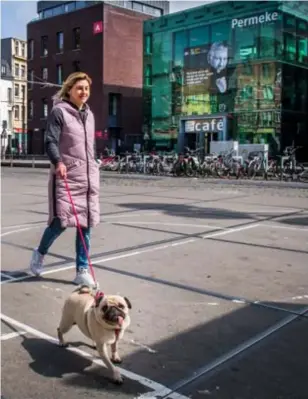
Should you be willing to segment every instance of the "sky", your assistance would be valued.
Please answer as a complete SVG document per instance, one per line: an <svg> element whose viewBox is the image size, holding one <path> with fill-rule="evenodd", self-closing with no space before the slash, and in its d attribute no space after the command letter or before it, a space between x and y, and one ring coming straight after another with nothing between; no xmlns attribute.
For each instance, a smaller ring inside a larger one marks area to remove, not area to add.
<svg viewBox="0 0 308 399"><path fill-rule="evenodd" d="M36 1L23 1L5 0L1 0L1 38L10 37L15 37L26 40L26 26L29 21L36 17ZM208 2L209 1L194 1L174 0L170 0L170 13L175 12L194 7L199 6Z"/></svg>

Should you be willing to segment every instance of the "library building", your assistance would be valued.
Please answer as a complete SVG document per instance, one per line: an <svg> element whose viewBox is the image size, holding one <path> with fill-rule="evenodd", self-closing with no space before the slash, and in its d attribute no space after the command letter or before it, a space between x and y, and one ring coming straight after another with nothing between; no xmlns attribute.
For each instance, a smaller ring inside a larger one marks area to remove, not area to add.
<svg viewBox="0 0 308 399"><path fill-rule="evenodd" d="M159 150L173 150L182 151L185 145L192 149L201 147L209 153L211 141L235 140L242 144L268 144L270 155L280 154L287 145L301 146L296 155L298 160L308 161L308 3L300 1L265 1L243 2L234 1L213 3L144 22L144 75L143 79L144 115L143 128L152 146Z"/></svg>

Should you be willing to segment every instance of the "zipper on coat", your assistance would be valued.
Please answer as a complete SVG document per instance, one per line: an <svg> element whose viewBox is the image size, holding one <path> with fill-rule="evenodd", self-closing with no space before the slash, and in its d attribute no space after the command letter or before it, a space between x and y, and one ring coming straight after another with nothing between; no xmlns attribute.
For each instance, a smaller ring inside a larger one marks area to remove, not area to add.
<svg viewBox="0 0 308 399"><path fill-rule="evenodd" d="M85 149L86 153L87 171L88 188L87 191L87 213L88 229L90 226L90 213L89 209L90 209L89 199L90 187L89 168L88 148L87 136L86 127L86 121L87 115L85 114L81 114L80 112L81 119L83 124L85 136Z"/></svg>

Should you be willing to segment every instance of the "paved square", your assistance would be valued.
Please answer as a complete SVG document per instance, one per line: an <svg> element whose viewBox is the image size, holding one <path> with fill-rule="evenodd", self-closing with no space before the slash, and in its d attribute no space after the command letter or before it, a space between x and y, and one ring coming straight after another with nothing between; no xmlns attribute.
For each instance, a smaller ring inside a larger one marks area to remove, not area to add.
<svg viewBox="0 0 308 399"><path fill-rule="evenodd" d="M71 282L74 276L74 230L68 230L54 243L46 259L44 276L36 279L27 273L32 249L37 245L47 221L47 170L2 168L2 248L1 279L2 301L1 325L2 357L2 391L4 398L24 399L85 397L98 398L175 398L179 399L211 397L217 399L307 399L307 360L308 286L307 268L308 258L308 191L300 186L218 182L202 182L191 179L122 177L102 174L101 199L102 223L92 232L91 255L101 289L108 293L121 293L132 301L132 323L120 346L123 361L121 369L126 381L122 387L114 386L108 379L107 371L88 341L76 328L67 335L71 345L68 350L57 347L56 332L64 300L74 288Z"/></svg>

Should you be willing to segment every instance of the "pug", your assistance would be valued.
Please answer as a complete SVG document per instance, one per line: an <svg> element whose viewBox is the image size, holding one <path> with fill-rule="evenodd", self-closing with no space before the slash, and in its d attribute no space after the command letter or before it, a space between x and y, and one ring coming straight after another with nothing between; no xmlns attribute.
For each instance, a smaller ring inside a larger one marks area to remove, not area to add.
<svg viewBox="0 0 308 399"><path fill-rule="evenodd" d="M123 337L125 331L130 324L130 320L129 311L132 307L130 301L125 297L117 295L104 295L101 291L95 295L89 286L83 285L72 292L65 302L62 312L62 317L57 331L60 346L64 347L68 345L64 340L63 336L71 329L73 325L77 325L81 332L95 343L98 352L108 369L112 375L112 380L116 383L120 384L124 381L119 371L113 364L121 363L121 359L118 353L118 343ZM108 354L108 345L111 345L111 358Z"/></svg>

